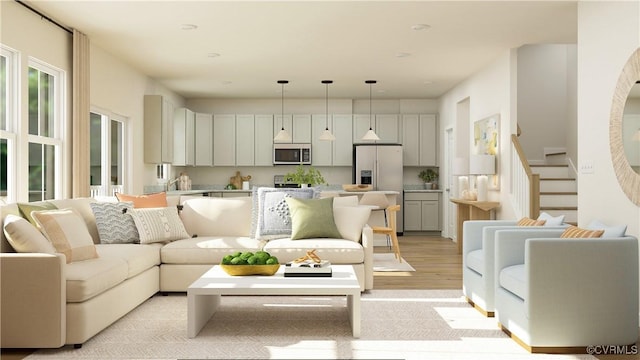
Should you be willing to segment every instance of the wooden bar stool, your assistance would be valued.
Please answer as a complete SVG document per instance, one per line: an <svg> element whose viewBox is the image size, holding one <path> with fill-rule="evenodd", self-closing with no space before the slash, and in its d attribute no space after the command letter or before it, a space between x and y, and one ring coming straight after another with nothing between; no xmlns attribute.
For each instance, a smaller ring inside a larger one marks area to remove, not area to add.
<svg viewBox="0 0 640 360"><path fill-rule="evenodd" d="M392 205L386 208L386 213L388 221L388 226L383 227L375 226L372 227L373 233L384 234L390 237L392 242L393 247L395 256L400 262L402 262L396 228L396 214L400 209L400 205Z"/></svg>

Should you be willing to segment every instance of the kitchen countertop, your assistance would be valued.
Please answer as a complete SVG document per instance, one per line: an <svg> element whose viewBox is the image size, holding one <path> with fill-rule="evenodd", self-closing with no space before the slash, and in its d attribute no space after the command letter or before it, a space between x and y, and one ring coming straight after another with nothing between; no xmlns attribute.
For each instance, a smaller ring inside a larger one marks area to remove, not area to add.
<svg viewBox="0 0 640 360"><path fill-rule="evenodd" d="M251 193L253 190L246 190L238 189L234 190L222 189L205 189L201 190L171 190L167 192L167 195L192 195L210 193Z"/></svg>
<svg viewBox="0 0 640 360"><path fill-rule="evenodd" d="M355 191L335 190L327 190L321 192L336 193L340 195L360 194L373 193L381 193L387 195L398 195L401 193L397 191L377 191L373 190L369 191Z"/></svg>
<svg viewBox="0 0 640 360"><path fill-rule="evenodd" d="M405 189L404 192L407 193L421 193L430 192L437 193L441 193L444 191L441 189Z"/></svg>

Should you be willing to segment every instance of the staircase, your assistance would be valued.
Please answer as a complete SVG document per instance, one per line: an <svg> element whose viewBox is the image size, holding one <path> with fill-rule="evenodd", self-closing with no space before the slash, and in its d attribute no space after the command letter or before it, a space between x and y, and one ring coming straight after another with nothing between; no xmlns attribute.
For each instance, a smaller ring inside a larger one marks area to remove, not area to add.
<svg viewBox="0 0 640 360"><path fill-rule="evenodd" d="M540 175L540 212L545 212L553 216L565 215L565 222L577 224L577 184L576 179L570 177L568 164L548 164L538 165L530 164L531 171Z"/></svg>

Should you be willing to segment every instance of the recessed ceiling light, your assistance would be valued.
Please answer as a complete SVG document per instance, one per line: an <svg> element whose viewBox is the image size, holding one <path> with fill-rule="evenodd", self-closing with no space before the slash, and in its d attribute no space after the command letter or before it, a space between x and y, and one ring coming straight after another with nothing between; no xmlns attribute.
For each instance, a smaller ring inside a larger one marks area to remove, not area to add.
<svg viewBox="0 0 640 360"><path fill-rule="evenodd" d="M400 52L395 55L395 56L399 58L402 58L411 56L411 54L409 53L404 52Z"/></svg>
<svg viewBox="0 0 640 360"><path fill-rule="evenodd" d="M211 58L215 58L220 56L220 54L218 53L209 53L208 52L207 57Z"/></svg>
<svg viewBox="0 0 640 360"><path fill-rule="evenodd" d="M431 28L431 26L426 24L416 24L411 26L411 29L415 31L420 31L427 30Z"/></svg>
<svg viewBox="0 0 640 360"><path fill-rule="evenodd" d="M198 28L198 26L193 24L182 24L181 27L182 30L194 30Z"/></svg>

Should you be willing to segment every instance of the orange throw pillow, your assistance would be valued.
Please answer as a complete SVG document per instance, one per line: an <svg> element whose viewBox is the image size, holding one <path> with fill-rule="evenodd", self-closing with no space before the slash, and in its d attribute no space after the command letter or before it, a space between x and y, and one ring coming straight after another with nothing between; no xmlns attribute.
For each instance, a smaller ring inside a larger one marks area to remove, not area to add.
<svg viewBox="0 0 640 360"><path fill-rule="evenodd" d="M604 230L588 230L579 228L575 226L570 226L559 236L562 238L600 238L604 232Z"/></svg>
<svg viewBox="0 0 640 360"><path fill-rule="evenodd" d="M160 192L152 194L144 195L130 195L118 193L115 194L117 198L120 202L132 202L134 208L151 208L166 207L168 206L166 196L166 192Z"/></svg>
<svg viewBox="0 0 640 360"><path fill-rule="evenodd" d="M547 220L537 220L526 217L524 217L517 222L517 226L541 226L545 225L546 221Z"/></svg>

